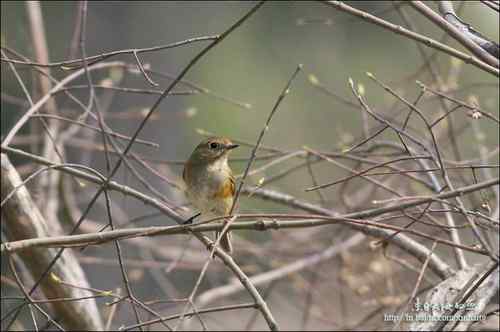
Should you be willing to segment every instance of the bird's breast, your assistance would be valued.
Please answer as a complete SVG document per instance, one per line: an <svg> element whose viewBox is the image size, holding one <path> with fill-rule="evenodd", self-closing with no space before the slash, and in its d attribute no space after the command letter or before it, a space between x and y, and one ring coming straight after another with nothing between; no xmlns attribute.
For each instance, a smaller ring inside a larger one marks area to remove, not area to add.
<svg viewBox="0 0 500 332"><path fill-rule="evenodd" d="M232 194L231 189L227 187L229 179L229 168L222 163L215 162L210 165L200 166L194 166L188 173L186 177L186 193L187 197L192 204L204 214L210 213L219 214L225 214L228 206L230 207L232 203Z"/></svg>

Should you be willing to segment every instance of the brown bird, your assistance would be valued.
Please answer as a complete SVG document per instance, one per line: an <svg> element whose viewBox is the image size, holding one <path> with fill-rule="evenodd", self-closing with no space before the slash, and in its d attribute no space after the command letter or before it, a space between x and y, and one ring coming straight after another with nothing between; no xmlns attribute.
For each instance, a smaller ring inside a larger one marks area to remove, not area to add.
<svg viewBox="0 0 500 332"><path fill-rule="evenodd" d="M186 185L186 196L193 206L198 209L204 219L208 219L221 216L228 215L232 206L235 193L235 181L231 169L228 164L228 157L230 150L239 147L226 137L211 137L204 140L197 146L184 166L183 174L183 178ZM232 251L232 246L230 240L230 234L228 231L220 240L221 247L230 254Z"/></svg>

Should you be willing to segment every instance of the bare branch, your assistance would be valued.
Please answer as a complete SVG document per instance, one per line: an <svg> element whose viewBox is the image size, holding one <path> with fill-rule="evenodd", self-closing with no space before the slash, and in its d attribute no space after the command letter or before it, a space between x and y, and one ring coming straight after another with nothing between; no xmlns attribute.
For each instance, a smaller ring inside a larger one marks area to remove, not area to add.
<svg viewBox="0 0 500 332"><path fill-rule="evenodd" d="M7 203L1 208L5 234L10 241L28 238L37 238L54 235L55 223L49 228L40 212L32 200L31 196L25 187L20 187ZM102 330L102 324L99 312L93 299L68 303L60 302L52 304L63 324L69 329L84 330ZM76 258L72 253L66 252L64 258L54 265L52 273L62 279L81 285L87 285L87 280ZM56 249L45 249L41 250L33 248L21 253L22 260L31 273L34 279L39 277L56 254ZM20 184L21 180L5 154L1 153L2 173L2 198ZM86 293L76 289L66 289L49 279L45 279L40 285L47 298L86 297ZM51 234L47 233L47 229L52 229Z"/></svg>

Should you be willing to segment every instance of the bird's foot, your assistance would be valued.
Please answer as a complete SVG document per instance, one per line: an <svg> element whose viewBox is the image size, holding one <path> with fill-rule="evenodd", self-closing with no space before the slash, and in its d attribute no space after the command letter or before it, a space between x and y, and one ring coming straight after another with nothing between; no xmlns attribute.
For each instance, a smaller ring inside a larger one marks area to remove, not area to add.
<svg viewBox="0 0 500 332"><path fill-rule="evenodd" d="M188 225L193 223L194 219L201 215L201 213L198 213L189 218L181 224L184 225Z"/></svg>

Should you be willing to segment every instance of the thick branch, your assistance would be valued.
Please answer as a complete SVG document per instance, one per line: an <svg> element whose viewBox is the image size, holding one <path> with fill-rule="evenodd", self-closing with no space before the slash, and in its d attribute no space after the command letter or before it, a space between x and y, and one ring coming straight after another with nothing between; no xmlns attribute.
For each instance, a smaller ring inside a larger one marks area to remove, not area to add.
<svg viewBox="0 0 500 332"><path fill-rule="evenodd" d="M492 48L491 42L485 40L483 37L472 33L467 25L460 21L456 15L455 15L451 1L440 1L439 8L443 16L442 17L420 1L412 1L411 4L415 9L441 28L471 52L483 61L493 66L498 68L499 64L499 60L487 52L484 48L488 42L488 48ZM496 45L496 51L498 55L498 45Z"/></svg>
<svg viewBox="0 0 500 332"><path fill-rule="evenodd" d="M449 55L460 59L466 63L471 64L481 69L498 77L499 75L499 70L493 66L478 59L439 42L435 40L424 36L379 18L375 16L347 5L340 1L321 1L328 5L352 15L356 16L368 22L378 25L395 33L414 40L423 44L428 47L434 48Z"/></svg>
<svg viewBox="0 0 500 332"><path fill-rule="evenodd" d="M54 225L48 227L46 221L32 200L31 196L25 187L20 187L1 209L3 229L8 240L13 241L32 238L47 237L54 234L46 232L50 229L54 230ZM103 326L94 298L82 301L60 302L52 303L56 316L60 318L64 326L71 330L102 330ZM54 266L52 272L64 281L84 287L88 287L87 280L76 257L68 250ZM32 248L19 253L25 266L32 276L36 281L56 255L56 249ZM1 154L1 193L2 199L21 183L21 179L5 154ZM41 288L48 299L59 298L75 298L86 297L88 293L76 288L62 287L57 283L49 279L44 279L41 284Z"/></svg>

